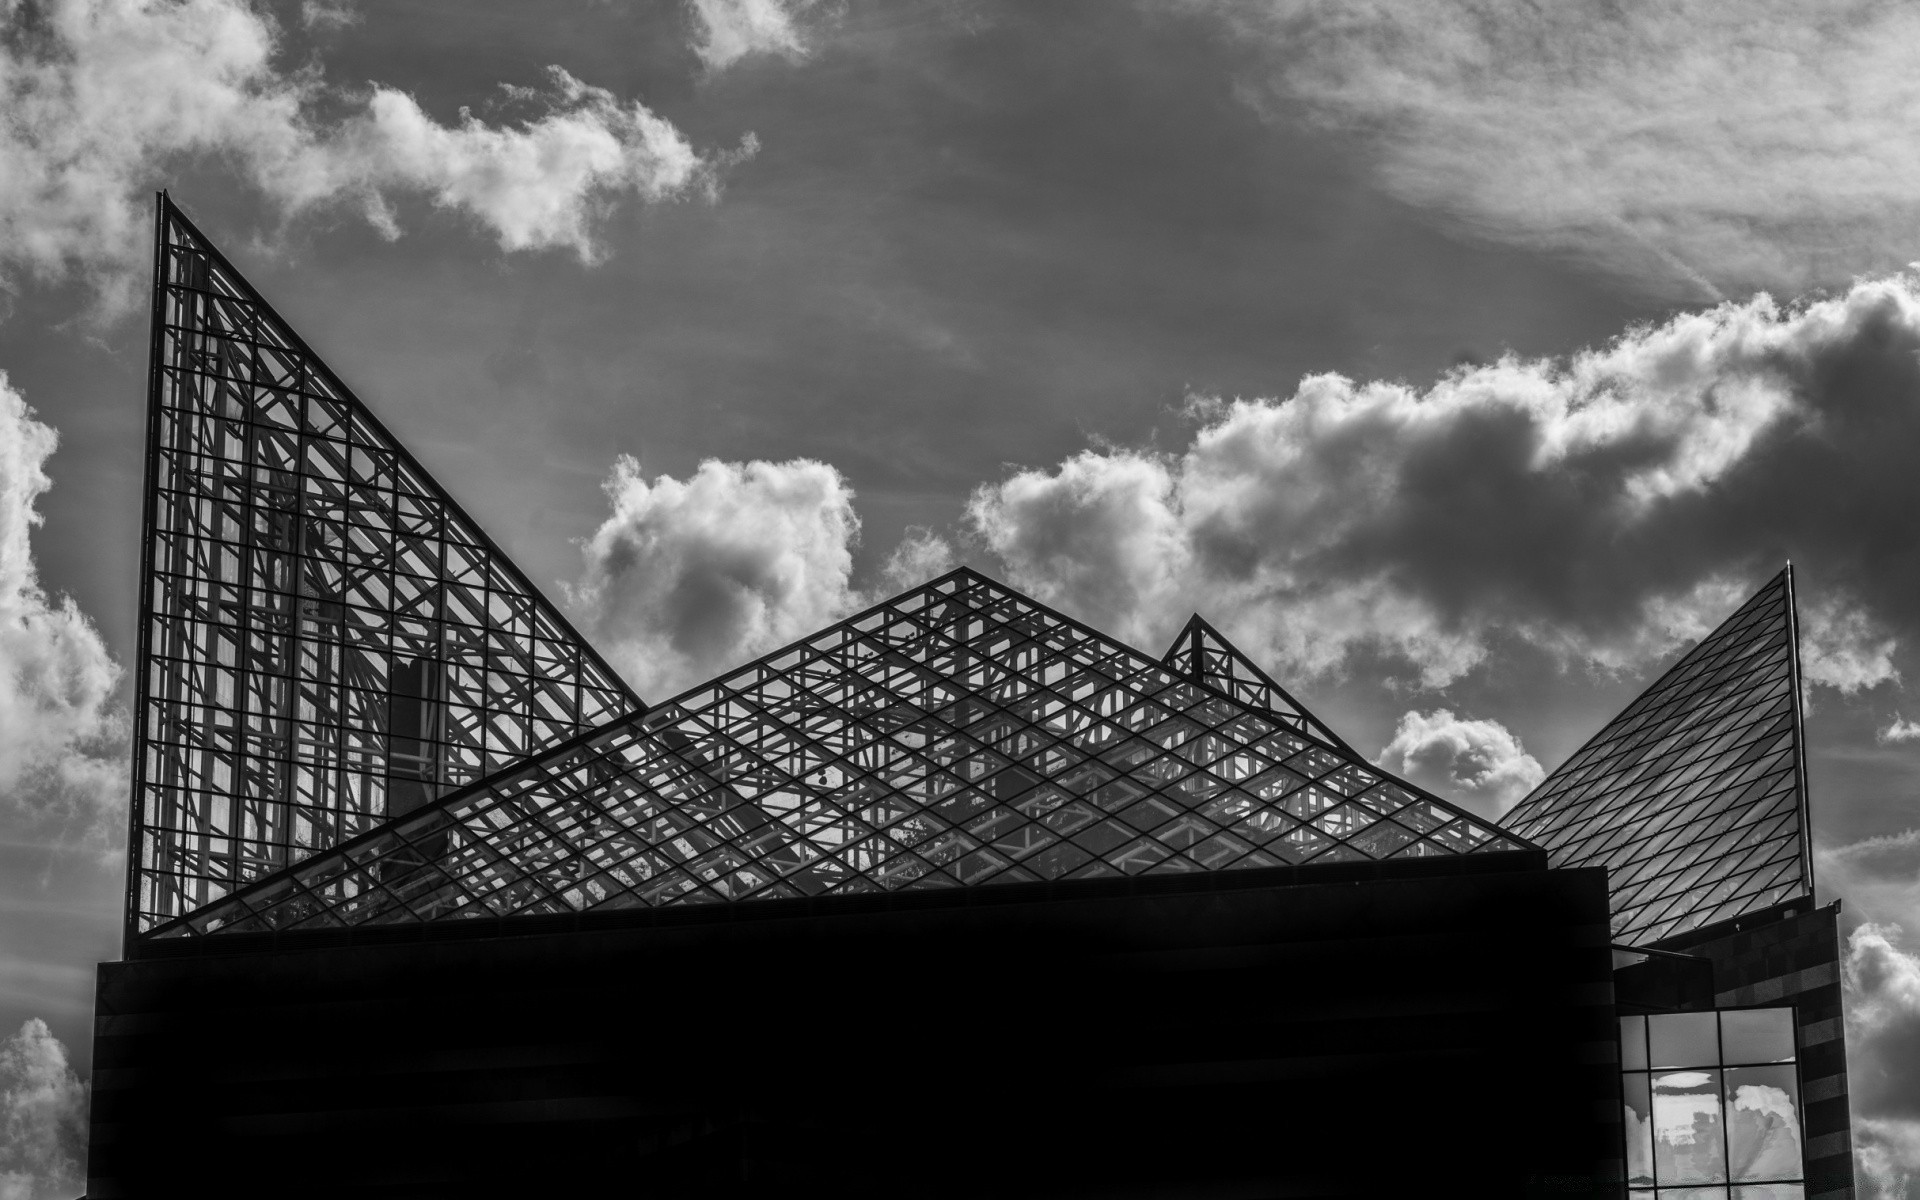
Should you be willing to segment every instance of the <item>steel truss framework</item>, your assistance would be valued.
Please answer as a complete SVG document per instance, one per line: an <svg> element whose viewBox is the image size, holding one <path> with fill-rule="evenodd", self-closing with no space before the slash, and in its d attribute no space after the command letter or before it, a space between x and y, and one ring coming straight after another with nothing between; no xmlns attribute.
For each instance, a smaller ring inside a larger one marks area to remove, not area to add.
<svg viewBox="0 0 1920 1200"><path fill-rule="evenodd" d="M1554 866L1604 865L1609 872L1615 938L1642 945L1812 893L1812 865L1807 829L1797 625L1790 565L1685 656L1505 816L1506 829L1547 847Z"/></svg>
<svg viewBox="0 0 1920 1200"><path fill-rule="evenodd" d="M1287 727L1353 754L1349 746L1199 615L1195 614L1171 645L1161 661L1172 670L1210 686L1244 704L1280 718Z"/></svg>
<svg viewBox="0 0 1920 1200"><path fill-rule="evenodd" d="M526 755L641 707L617 676L163 194L158 209L147 486L128 907L131 937L500 770Z"/></svg>
<svg viewBox="0 0 1920 1200"><path fill-rule="evenodd" d="M986 884L1514 850L1533 848L1291 726L1289 718L1242 703L964 568L878 606L645 714L620 721L162 928L156 936L188 936Z"/></svg>

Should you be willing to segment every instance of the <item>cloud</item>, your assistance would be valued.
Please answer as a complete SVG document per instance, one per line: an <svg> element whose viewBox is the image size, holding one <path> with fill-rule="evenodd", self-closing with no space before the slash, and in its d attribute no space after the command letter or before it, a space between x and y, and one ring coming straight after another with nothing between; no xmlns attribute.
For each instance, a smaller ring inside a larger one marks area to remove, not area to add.
<svg viewBox="0 0 1920 1200"><path fill-rule="evenodd" d="M1468 803L1489 815L1498 816L1540 784L1546 775L1540 763L1525 751L1518 738L1497 721L1463 719L1443 707L1428 714L1410 710L1402 716L1393 737L1377 756L1381 765L1446 798Z"/></svg>
<svg viewBox="0 0 1920 1200"><path fill-rule="evenodd" d="M926 527L907 528L901 541L889 555L881 570L882 587L887 595L906 591L948 572L956 565L956 553L950 542Z"/></svg>
<svg viewBox="0 0 1920 1200"><path fill-rule="evenodd" d="M1875 738L1882 743L1899 743L1920 740L1920 723L1906 719L1896 713L1888 726L1878 731Z"/></svg>
<svg viewBox="0 0 1920 1200"><path fill-rule="evenodd" d="M1920 39L1920 11L1894 0L1847 0L1823 7L1817 22L1794 0L1550 5L1383 3L1372 0L1176 0L1179 7L1216 15L1257 57L1246 91L1274 119L1313 121L1368 149L1389 192L1446 216L1472 235L1571 254L1673 294L1718 298L1718 290L1840 284L1857 275L1896 269L1909 261L1920 208L1920 151L1910 134L1920 92L1906 49Z"/></svg>
<svg viewBox="0 0 1920 1200"><path fill-rule="evenodd" d="M1861 1136L1860 1163L1885 1196L1905 1195L1904 1187L1920 1176L1920 1080L1911 1069L1920 1058L1920 956L1901 946L1901 927L1866 923L1853 930L1843 962L1849 1059L1849 1091Z"/></svg>
<svg viewBox="0 0 1920 1200"><path fill-rule="evenodd" d="M50 598L40 586L32 556L31 533L40 520L35 504L51 483L44 469L58 442L55 431L40 421L0 372L0 829L13 834L70 835L105 843L118 833L117 817L126 792L124 745L128 730L125 715L112 704L120 674L96 628L68 597Z"/></svg>
<svg viewBox="0 0 1920 1200"><path fill-rule="evenodd" d="M87 1102L85 1085L69 1067L66 1050L41 1019L28 1019L18 1032L0 1043L0 1200L65 1200L86 1190L84 1170Z"/></svg>
<svg viewBox="0 0 1920 1200"><path fill-rule="evenodd" d="M1403 665L1423 687L1442 688L1483 662L1497 638L1607 670L1638 670L1697 640L1791 556L1799 568L1808 680L1849 692L1892 680L1896 645L1920 632L1909 598L1920 588L1920 481L1906 448L1920 443L1920 281L1907 276L1859 283L1837 296L1786 307L1763 295L1628 331L1609 344L1558 360L1515 359L1457 369L1428 386L1308 376L1289 398L1215 401L1194 408L1202 423L1184 452L1102 449L979 487L968 504L968 525L1017 585L1139 644L1161 645L1195 609L1290 676L1338 674L1360 652Z"/></svg>
<svg viewBox="0 0 1920 1200"><path fill-rule="evenodd" d="M9 114L0 134L0 270L56 280L77 272L123 302L146 259L147 191L185 163L220 158L286 216L334 202L356 205L389 237L399 233L392 206L400 197L419 196L474 221L507 250L566 248L589 262L599 253L594 228L621 198L656 200L708 187L730 156L702 157L665 118L552 67L542 87L508 89L528 115L518 121L491 125L464 111L454 124L438 123L408 94L386 86L348 88L327 84L316 66L291 71L278 64L279 29L247 0L54 0L33 4L0 0L0 102ZM309 22L331 22L345 7L311 3L304 11Z"/></svg>
<svg viewBox="0 0 1920 1200"><path fill-rule="evenodd" d="M808 0L690 0L699 30L694 49L710 69L723 69L748 56L758 54L774 54L797 60L808 51L795 20L798 13L809 5Z"/></svg>
<svg viewBox="0 0 1920 1200"><path fill-rule="evenodd" d="M663 475L648 482L634 458L622 456L603 485L613 511L583 546L584 571L565 591L588 632L643 695L657 700L813 631L860 606L861 596L850 587L853 547L860 536L852 489L836 469L815 461L727 463L708 459L685 482Z"/></svg>
<svg viewBox="0 0 1920 1200"><path fill-rule="evenodd" d="M1920 1188L1920 1122L1881 1120L1856 1116L1853 1123L1856 1164L1863 1184L1862 1200L1910 1200Z"/></svg>

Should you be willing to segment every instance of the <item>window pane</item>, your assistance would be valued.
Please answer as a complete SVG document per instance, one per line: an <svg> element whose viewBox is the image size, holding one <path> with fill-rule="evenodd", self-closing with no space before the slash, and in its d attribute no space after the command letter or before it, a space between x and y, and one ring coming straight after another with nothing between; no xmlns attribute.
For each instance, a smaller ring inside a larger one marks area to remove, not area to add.
<svg viewBox="0 0 1920 1200"><path fill-rule="evenodd" d="M1790 1065L1733 1068L1725 1071L1728 1149L1733 1180L1768 1180L1797 1179L1802 1176L1801 1127L1795 1069Z"/></svg>
<svg viewBox="0 0 1920 1200"><path fill-rule="evenodd" d="M1730 1010L1721 1012L1724 1062L1730 1064L1771 1063L1790 1061L1795 1057L1793 1010L1789 1008Z"/></svg>
<svg viewBox="0 0 1920 1200"><path fill-rule="evenodd" d="M1727 1200L1728 1195L1727 1188L1723 1187L1702 1187L1662 1188L1657 1193L1658 1200Z"/></svg>
<svg viewBox="0 0 1920 1200"><path fill-rule="evenodd" d="M1623 1076L1624 1114L1627 1154L1627 1177L1630 1185L1649 1185L1653 1183L1653 1129L1649 1077L1644 1074L1628 1074Z"/></svg>
<svg viewBox="0 0 1920 1200"><path fill-rule="evenodd" d="M1641 1016L1626 1016L1620 1018L1620 1034L1622 1050L1622 1070L1645 1070L1648 1066L1646 1047L1645 1018Z"/></svg>
<svg viewBox="0 0 1920 1200"><path fill-rule="evenodd" d="M1732 1189L1733 1200L1805 1200L1804 1185L1797 1183L1775 1183L1777 1184L1737 1186Z"/></svg>
<svg viewBox="0 0 1920 1200"><path fill-rule="evenodd" d="M1658 1073L1652 1076L1655 1165L1657 1180L1663 1184L1689 1184L1722 1183L1727 1180L1721 1122L1720 1073L1717 1069Z"/></svg>
<svg viewBox="0 0 1920 1200"><path fill-rule="evenodd" d="M1719 1065L1717 1034L1717 1013L1709 1011L1652 1015L1647 1018L1652 1068L1706 1067Z"/></svg>

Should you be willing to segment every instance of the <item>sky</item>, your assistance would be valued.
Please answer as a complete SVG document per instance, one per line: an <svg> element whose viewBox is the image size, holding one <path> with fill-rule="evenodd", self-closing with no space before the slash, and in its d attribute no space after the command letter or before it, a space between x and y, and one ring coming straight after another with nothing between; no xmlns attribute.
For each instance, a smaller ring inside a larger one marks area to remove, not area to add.
<svg viewBox="0 0 1920 1200"><path fill-rule="evenodd" d="M959 562L973 565L1153 652L1199 610L1365 754L1489 815L1513 803L1789 559L1799 592L1821 899L1844 898L1857 1142L1871 1195L1920 1195L1920 992L1920 523L1920 247L1920 82L1908 67L1920 13L1894 2L1562 5L1370 0L458 0L0 0L0 1039L0 1198L72 1194L89 1057L92 964L118 955L137 574L153 190L163 187L648 699L659 699Z"/></svg>

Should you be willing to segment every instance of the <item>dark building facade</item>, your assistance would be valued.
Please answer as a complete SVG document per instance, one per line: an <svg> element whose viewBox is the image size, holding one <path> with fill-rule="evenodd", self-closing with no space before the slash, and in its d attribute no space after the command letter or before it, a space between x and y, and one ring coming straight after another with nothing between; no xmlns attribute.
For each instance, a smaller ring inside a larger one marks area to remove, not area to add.
<svg viewBox="0 0 1920 1200"><path fill-rule="evenodd" d="M954 571L669 701L643 703L164 196L157 239L146 552L126 956L99 973L89 1195L384 1195L1302 1196L1455 1194L1765 1200L1852 1195L1835 910L1813 907L1791 572L1766 587L1497 825L1374 768L1198 615L1160 657L1120 643L971 570Z"/></svg>

